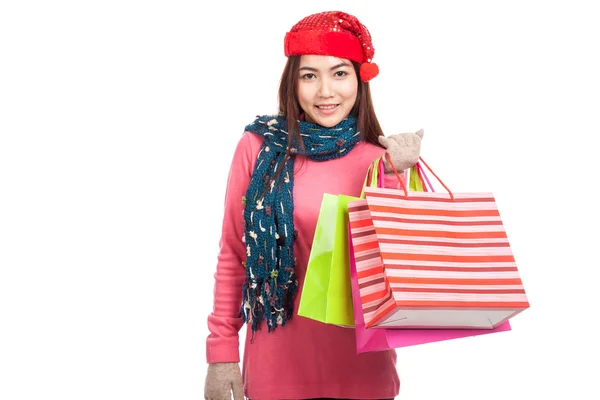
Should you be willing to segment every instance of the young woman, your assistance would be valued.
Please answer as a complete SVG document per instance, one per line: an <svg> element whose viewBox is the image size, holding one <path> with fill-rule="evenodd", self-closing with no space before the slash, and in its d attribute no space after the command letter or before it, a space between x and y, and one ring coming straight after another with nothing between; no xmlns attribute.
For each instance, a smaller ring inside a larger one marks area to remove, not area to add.
<svg viewBox="0 0 600 400"><path fill-rule="evenodd" d="M369 163L385 153L388 142L396 146L387 150L399 171L408 168L418 161L422 132L384 136L373 109L368 81L378 75L378 68L372 61L374 51L368 30L354 16L338 11L310 15L299 22L285 35L284 50L288 60L282 75L279 91L279 115L260 116L246 127L234 154L227 188L222 233L215 280L214 309L208 318L207 360L209 364L205 387L205 399L229 399L232 391L235 399L300 399L323 398L374 399L394 398L399 392L399 380L396 370L396 355L394 350L357 355L353 329L320 323L296 314L323 193L359 196ZM240 360L238 332L245 322L247 329L242 376L238 364ZM396 175L386 176L386 186L398 186Z"/></svg>

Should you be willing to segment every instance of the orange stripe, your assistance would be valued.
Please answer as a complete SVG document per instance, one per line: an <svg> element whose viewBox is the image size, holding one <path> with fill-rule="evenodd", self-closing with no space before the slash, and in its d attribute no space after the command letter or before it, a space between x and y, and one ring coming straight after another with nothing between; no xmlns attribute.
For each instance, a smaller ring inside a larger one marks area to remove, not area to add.
<svg viewBox="0 0 600 400"><path fill-rule="evenodd" d="M395 214L427 215L457 217L486 217L499 216L498 210L443 210L423 209L407 208L387 206L369 205L370 212L383 212Z"/></svg>
<svg viewBox="0 0 600 400"><path fill-rule="evenodd" d="M466 256L444 255L422 254L396 253L389 253L381 253L383 259L396 260L410 260L427 261L450 262L515 262L513 255L493 256Z"/></svg>
<svg viewBox="0 0 600 400"><path fill-rule="evenodd" d="M388 291L387 290L384 290L376 292L361 297L361 301L363 304L378 300L384 298L388 295Z"/></svg>
<svg viewBox="0 0 600 400"><path fill-rule="evenodd" d="M396 301L396 305L399 307L438 307L475 308L509 308L514 309L529 308L529 302L479 302L475 301L471 302L451 301L419 301L414 300L410 301Z"/></svg>
<svg viewBox="0 0 600 400"><path fill-rule="evenodd" d="M470 226L493 225L502 225L502 221L498 220L494 220L488 221L484 220L470 221L454 221L431 219L422 219L402 218L402 216L376 216L375 219L379 221L393 222L415 224L434 224L439 225L462 226Z"/></svg>
<svg viewBox="0 0 600 400"><path fill-rule="evenodd" d="M463 285L522 285L522 282L520 278L497 279L472 279L448 278L431 278L403 277L387 276L387 280L391 283L429 284L434 284Z"/></svg>
<svg viewBox="0 0 600 400"><path fill-rule="evenodd" d="M351 229L355 229L373 225L372 221L369 217L369 219L364 219L352 221L350 222L351 228Z"/></svg>
<svg viewBox="0 0 600 400"><path fill-rule="evenodd" d="M517 272L519 268L515 267L445 267L435 266L413 265L406 265L386 264L386 269L393 270L419 270L423 271L456 272L506 272L510 271Z"/></svg>
<svg viewBox="0 0 600 400"><path fill-rule="evenodd" d="M382 274L383 270L384 269L380 266L376 266L378 267L370 268L365 270L357 271L357 274L359 281L365 278L367 278L378 274Z"/></svg>
<svg viewBox="0 0 600 400"><path fill-rule="evenodd" d="M398 244L425 246L450 247L475 248L503 247L510 247L509 242L444 242L433 240L429 241L421 240L406 240L402 238L381 238L377 240L379 243Z"/></svg>
<svg viewBox="0 0 600 400"><path fill-rule="evenodd" d="M408 292L421 293L454 293L477 294L525 294L525 289L453 289L431 288L427 288L397 287L393 289L397 292L401 292L404 293Z"/></svg>
<svg viewBox="0 0 600 400"><path fill-rule="evenodd" d="M353 246L355 254L364 251L379 248L379 245L377 241L370 241L372 242L368 242L361 244Z"/></svg>
<svg viewBox="0 0 600 400"><path fill-rule="evenodd" d="M408 230L392 228L376 228L375 228L377 235L387 234L401 236L437 237L463 239L477 239L500 238L507 238L506 231L482 232L460 232L440 231L418 230Z"/></svg>

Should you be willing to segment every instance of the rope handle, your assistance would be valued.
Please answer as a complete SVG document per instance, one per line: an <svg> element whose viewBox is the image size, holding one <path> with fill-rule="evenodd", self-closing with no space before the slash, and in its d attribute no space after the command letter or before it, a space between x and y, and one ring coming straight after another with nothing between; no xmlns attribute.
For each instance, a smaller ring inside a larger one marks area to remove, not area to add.
<svg viewBox="0 0 600 400"><path fill-rule="evenodd" d="M386 151L385 156L398 180L400 183L404 192L405 196L408 196L408 191L404 183L394 165L388 152ZM454 196L450 190L441 180L435 173L428 164L424 161L422 157L419 156L419 159L438 181L446 190L449 194L451 199L454 200Z"/></svg>
<svg viewBox="0 0 600 400"><path fill-rule="evenodd" d="M435 192L435 190L428 177L423 167L422 167L420 162L417 162L415 165L416 168L419 176L422 178L423 183L425 187L429 186L429 191L434 192Z"/></svg>

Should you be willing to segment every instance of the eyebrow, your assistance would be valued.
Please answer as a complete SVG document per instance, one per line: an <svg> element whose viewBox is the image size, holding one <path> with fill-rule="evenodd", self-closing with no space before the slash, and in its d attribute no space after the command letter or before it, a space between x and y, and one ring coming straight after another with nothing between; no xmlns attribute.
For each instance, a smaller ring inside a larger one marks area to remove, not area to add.
<svg viewBox="0 0 600 400"><path fill-rule="evenodd" d="M347 63L346 62L342 62L330 68L331 71L344 66L348 67L351 66ZM306 66L302 66L304 67L300 67L299 70L306 70L311 71L318 72L318 69L312 67Z"/></svg>

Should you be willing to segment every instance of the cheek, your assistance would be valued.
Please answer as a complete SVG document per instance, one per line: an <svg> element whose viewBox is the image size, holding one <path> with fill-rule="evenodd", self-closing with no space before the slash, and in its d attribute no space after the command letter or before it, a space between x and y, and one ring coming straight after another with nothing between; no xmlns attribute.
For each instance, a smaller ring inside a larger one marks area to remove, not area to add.
<svg viewBox="0 0 600 400"><path fill-rule="evenodd" d="M358 91L357 82L355 81L346 81L340 88L339 92L344 98L349 99L355 99L357 96Z"/></svg>
<svg viewBox="0 0 600 400"><path fill-rule="evenodd" d="M297 90L297 94L299 103L302 105L307 103L308 102L312 99L312 95L310 89L307 85L299 84Z"/></svg>

